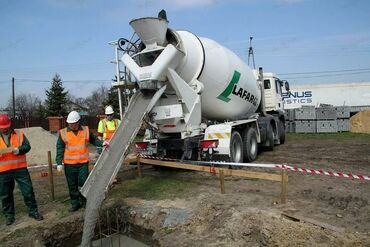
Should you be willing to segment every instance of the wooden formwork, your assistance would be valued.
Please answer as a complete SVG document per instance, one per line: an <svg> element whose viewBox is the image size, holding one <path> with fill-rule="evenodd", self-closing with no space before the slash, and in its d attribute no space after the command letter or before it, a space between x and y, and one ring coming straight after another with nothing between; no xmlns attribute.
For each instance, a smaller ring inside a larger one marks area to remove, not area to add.
<svg viewBox="0 0 370 247"><path fill-rule="evenodd" d="M172 161L166 161L160 160L148 159L137 157L137 173L140 178L141 176L141 164L145 164L159 166L175 168L197 171L207 172L214 174L219 174L220 184L221 193L225 193L225 187L224 176L235 176L273 181L281 183L281 191L280 195L281 203L286 203L287 196L288 176L286 170L282 170L281 174L277 174L262 172L258 172L242 170L237 170L233 169L204 166L183 163Z"/></svg>

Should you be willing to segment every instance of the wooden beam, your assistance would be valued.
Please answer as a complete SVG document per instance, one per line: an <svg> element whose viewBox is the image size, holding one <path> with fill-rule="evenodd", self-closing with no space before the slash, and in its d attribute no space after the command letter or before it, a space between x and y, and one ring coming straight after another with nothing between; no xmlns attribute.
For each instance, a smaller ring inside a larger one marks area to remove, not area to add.
<svg viewBox="0 0 370 247"><path fill-rule="evenodd" d="M323 222L309 218L296 214L286 213L288 212L283 212L282 215L287 218L294 221L304 222L312 224L318 226L322 228L331 230L340 233L345 231L345 229L341 227L337 227L324 222Z"/></svg>
<svg viewBox="0 0 370 247"><path fill-rule="evenodd" d="M286 173L286 170L282 170L281 173L281 203L284 204L286 203L287 195L288 176Z"/></svg>
<svg viewBox="0 0 370 247"><path fill-rule="evenodd" d="M268 180L281 182L282 180L282 176L278 174L265 173L241 170L235 170L222 168L212 167L201 166L183 163L177 162L147 159L143 158L140 158L141 163L161 166L177 168L189 170L208 172L210 173L219 174L221 169L225 170L224 171L224 176L237 176L241 177L254 178Z"/></svg>
<svg viewBox="0 0 370 247"><path fill-rule="evenodd" d="M222 169L220 169L220 173L219 175L220 181L221 193L224 194L225 194L225 190L224 175L224 170Z"/></svg>
<svg viewBox="0 0 370 247"><path fill-rule="evenodd" d="M137 174L140 179L142 177L141 172L140 158L138 157L136 158L137 164Z"/></svg>

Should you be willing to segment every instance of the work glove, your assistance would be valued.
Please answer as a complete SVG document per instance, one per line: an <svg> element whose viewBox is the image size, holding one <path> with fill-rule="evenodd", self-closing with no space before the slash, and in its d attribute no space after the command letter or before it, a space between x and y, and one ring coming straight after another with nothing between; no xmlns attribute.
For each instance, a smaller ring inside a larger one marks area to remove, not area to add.
<svg viewBox="0 0 370 247"><path fill-rule="evenodd" d="M19 153L19 149L18 148L14 148L12 151L13 154L18 155Z"/></svg>
<svg viewBox="0 0 370 247"><path fill-rule="evenodd" d="M57 165L57 171L60 172L63 170L63 166L61 165Z"/></svg>
<svg viewBox="0 0 370 247"><path fill-rule="evenodd" d="M104 146L102 147L108 148L109 146L109 142L108 141L104 141L102 145Z"/></svg>

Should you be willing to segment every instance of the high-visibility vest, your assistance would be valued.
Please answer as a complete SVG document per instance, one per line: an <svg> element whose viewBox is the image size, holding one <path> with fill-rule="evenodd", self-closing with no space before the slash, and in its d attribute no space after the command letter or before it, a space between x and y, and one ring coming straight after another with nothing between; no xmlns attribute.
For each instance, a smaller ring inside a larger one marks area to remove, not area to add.
<svg viewBox="0 0 370 247"><path fill-rule="evenodd" d="M81 125L82 129L78 130L77 136L73 131L67 131L67 128L61 129L60 131L60 135L65 144L64 157L64 164L76 164L87 163L89 160L89 151L88 147L89 139L89 128L86 126L82 126Z"/></svg>
<svg viewBox="0 0 370 247"><path fill-rule="evenodd" d="M103 124L103 129L105 136L104 140L105 140L109 141L112 137L118 126L118 121L117 119L113 119L114 123L114 127L113 129L109 129L107 124L107 120L105 119L102 120Z"/></svg>
<svg viewBox="0 0 370 247"><path fill-rule="evenodd" d="M3 172L16 169L25 168L27 167L26 155L22 154L16 155L12 153L8 153L0 155L0 172ZM11 133L10 138L10 146L14 148L20 148L18 147L22 145L24 139L24 135L23 130L13 130L15 131ZM7 148L7 146L4 140L0 136L0 148Z"/></svg>

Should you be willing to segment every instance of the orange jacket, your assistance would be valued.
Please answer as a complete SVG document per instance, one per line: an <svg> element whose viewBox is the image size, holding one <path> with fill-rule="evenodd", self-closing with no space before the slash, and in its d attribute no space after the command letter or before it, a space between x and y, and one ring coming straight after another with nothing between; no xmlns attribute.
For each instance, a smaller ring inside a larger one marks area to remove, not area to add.
<svg viewBox="0 0 370 247"><path fill-rule="evenodd" d="M88 147L89 139L89 128L86 126L80 126L83 128L78 131L77 135L72 131L67 131L67 128L61 129L60 131L60 135L62 139L65 144L64 155L64 164L76 164L87 163L89 160L89 151Z"/></svg>
<svg viewBox="0 0 370 247"><path fill-rule="evenodd" d="M12 153L8 153L0 155L0 172L3 172L16 169L25 168L27 167L26 155L22 154L16 155ZM22 144L24 139L24 135L23 130L14 130L10 135L10 146L14 148L19 148ZM4 140L0 136L0 148L7 148L7 146Z"/></svg>

